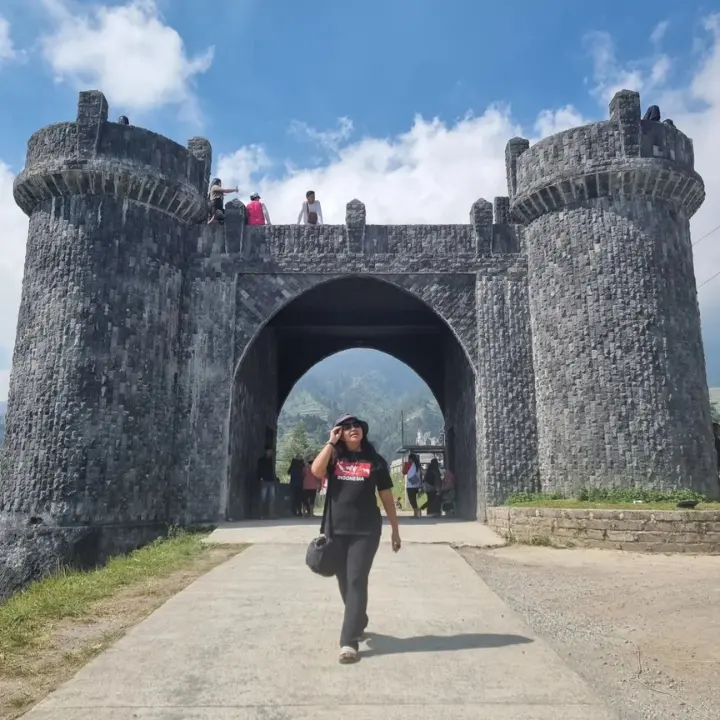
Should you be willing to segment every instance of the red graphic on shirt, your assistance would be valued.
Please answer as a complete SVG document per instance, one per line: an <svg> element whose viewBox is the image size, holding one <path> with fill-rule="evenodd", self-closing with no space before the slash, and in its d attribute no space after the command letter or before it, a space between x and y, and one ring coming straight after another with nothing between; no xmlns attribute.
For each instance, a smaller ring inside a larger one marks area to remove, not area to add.
<svg viewBox="0 0 720 720"><path fill-rule="evenodd" d="M371 463L367 462L358 462L338 461L335 467L334 475L339 479L347 481L362 481L371 476Z"/></svg>

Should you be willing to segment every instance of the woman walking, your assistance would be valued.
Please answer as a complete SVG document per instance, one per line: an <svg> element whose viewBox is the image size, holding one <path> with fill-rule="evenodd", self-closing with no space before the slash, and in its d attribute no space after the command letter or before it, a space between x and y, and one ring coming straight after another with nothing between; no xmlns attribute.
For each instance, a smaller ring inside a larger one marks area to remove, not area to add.
<svg viewBox="0 0 720 720"><path fill-rule="evenodd" d="M358 659L359 644L367 627L368 579L381 537L382 519L376 497L378 493L392 528L391 540L393 551L397 552L401 546L396 510L392 493L393 484L386 461L380 456L368 439L368 424L352 415L345 415L337 420L330 433L329 441L312 464L312 471L316 478L328 477L328 491L332 521L331 536L340 549L337 577L341 596L345 606L344 618L340 636L340 663L352 663Z"/></svg>
<svg viewBox="0 0 720 720"><path fill-rule="evenodd" d="M414 453L410 453L408 460L403 469L403 475L405 475L406 492L415 517L421 517L421 512L418 507L417 501L417 497L422 485L422 471L419 456Z"/></svg>

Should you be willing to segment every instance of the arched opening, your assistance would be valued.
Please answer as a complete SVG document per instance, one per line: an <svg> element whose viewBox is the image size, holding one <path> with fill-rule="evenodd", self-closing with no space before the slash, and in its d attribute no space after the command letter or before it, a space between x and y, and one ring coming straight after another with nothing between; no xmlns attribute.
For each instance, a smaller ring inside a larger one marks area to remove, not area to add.
<svg viewBox="0 0 720 720"><path fill-rule="evenodd" d="M424 302L409 292L385 281L366 277L349 277L325 282L291 300L261 329L245 352L236 370L232 392L228 472L220 511L230 520L246 519L250 511L250 483L255 482L255 466L266 444L277 445L279 414L293 387L312 368L327 358L342 359L341 351L357 348L377 350L403 363L421 378L437 402L444 419L446 464L456 476L458 517L476 519L478 506L475 416L475 376L464 349L444 321Z"/></svg>

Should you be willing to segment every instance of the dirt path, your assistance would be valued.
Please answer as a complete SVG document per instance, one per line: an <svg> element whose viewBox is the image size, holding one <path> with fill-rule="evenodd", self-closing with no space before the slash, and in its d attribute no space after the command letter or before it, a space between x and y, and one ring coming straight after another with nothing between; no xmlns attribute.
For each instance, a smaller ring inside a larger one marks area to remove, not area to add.
<svg viewBox="0 0 720 720"><path fill-rule="evenodd" d="M516 545L495 550L461 550L461 554L487 584L566 660L606 701L622 720L714 720L720 717L720 557L651 555L595 550L564 550Z"/></svg>
<svg viewBox="0 0 720 720"><path fill-rule="evenodd" d="M33 649L24 660L23 665L10 675L0 673L0 720L14 720L69 678L81 667L124 634L126 630L141 621L167 600L212 568L240 552L242 548L226 546L212 548L194 560L191 565L164 577L150 579L142 585L127 588L93 606L89 620L78 621L68 620L57 624L39 648Z"/></svg>

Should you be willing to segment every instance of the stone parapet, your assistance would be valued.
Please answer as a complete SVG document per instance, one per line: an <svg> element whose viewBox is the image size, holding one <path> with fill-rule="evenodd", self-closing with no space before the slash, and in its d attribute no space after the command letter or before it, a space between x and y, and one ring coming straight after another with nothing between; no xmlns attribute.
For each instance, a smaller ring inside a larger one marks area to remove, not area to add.
<svg viewBox="0 0 720 720"><path fill-rule="evenodd" d="M564 548L579 547L647 552L720 554L720 510L675 510L671 511L518 507L492 507L487 509L487 524L505 538L524 543L549 545Z"/></svg>
<svg viewBox="0 0 720 720"><path fill-rule="evenodd" d="M671 201L684 210L687 217L692 217L705 199L704 183L694 169L693 141L671 124L640 120L640 102L638 93L621 90L611 102L611 120L569 129L546 138L531 146L525 139L515 138L507 144L506 160L513 215L516 222L529 223L543 215L598 198L621 196L639 196Z"/></svg>
<svg viewBox="0 0 720 720"><path fill-rule="evenodd" d="M17 177L14 184L14 195L17 203L28 216L44 200L60 197L96 195L132 200L170 215L184 223L202 219L207 213L206 194L212 156L210 142L201 138L192 138L186 148L169 139L145 129L107 121L108 107L102 92L90 91L80 93L77 121L51 125L36 132L29 140L25 168Z"/></svg>

